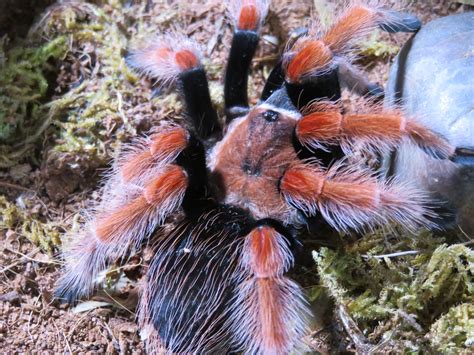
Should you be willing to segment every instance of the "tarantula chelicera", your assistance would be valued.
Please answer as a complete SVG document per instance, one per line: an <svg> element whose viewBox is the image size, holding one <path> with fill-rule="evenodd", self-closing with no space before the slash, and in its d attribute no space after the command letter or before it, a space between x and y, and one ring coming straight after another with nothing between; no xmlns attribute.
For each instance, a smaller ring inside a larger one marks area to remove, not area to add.
<svg viewBox="0 0 474 355"><path fill-rule="evenodd" d="M340 80L361 94L380 95L381 89L367 81L351 65L354 42L377 27L390 32L417 30L420 24L415 17L370 5L352 4L325 30L316 27L293 38L266 82L260 101L255 107L249 108L247 94L248 71L259 40L259 32L268 9L267 0L230 1L229 8L235 27L225 79L225 123L220 121L211 101L206 77L197 45L183 35L169 34L159 37L146 48L132 52L127 59L130 65L150 77L165 83L175 82L185 103L186 125L167 124L134 141L118 156L104 187L102 199L84 226L80 237L68 255L69 262L57 290L57 296L71 302L91 294L97 274L109 264L148 243L154 247L154 256L145 276L139 309L139 322L148 335L147 346L150 351L167 351L171 353L224 353L233 352L283 354L298 347L308 328L309 311L301 288L286 275L294 262L294 249L299 245L298 232L310 218L321 217L337 231L361 230L394 222L412 230L421 225L430 225L431 213L423 193L406 182L383 179L366 166L348 160L355 148L384 152L407 140L438 156L447 157L453 152L451 146L434 133L404 115L396 108L383 108L373 100L366 100L358 112L345 112L340 105Z"/></svg>

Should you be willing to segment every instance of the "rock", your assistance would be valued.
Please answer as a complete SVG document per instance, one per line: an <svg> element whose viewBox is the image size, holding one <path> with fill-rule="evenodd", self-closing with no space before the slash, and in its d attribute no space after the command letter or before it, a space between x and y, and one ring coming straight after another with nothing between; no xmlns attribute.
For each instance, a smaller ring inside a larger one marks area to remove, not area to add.
<svg viewBox="0 0 474 355"><path fill-rule="evenodd" d="M21 296L18 292L14 291L13 291L0 295L0 302L8 302L11 304L15 306L19 306L21 302Z"/></svg>
<svg viewBox="0 0 474 355"><path fill-rule="evenodd" d="M428 23L402 48L391 69L385 98L387 106L400 101L407 113L446 138L457 148L457 154L453 161L434 158L429 156L419 148L405 144L394 154L386 166L390 173L415 182L420 186L430 191L435 199L443 201L447 211L443 211L444 227L456 229L461 228L463 232L474 237L474 50L474 11L441 18Z"/></svg>
<svg viewBox="0 0 474 355"><path fill-rule="evenodd" d="M66 198L74 192L78 188L80 180L79 176L69 172L65 172L57 174L49 175L46 179L45 186L47 194L53 201L58 202Z"/></svg>

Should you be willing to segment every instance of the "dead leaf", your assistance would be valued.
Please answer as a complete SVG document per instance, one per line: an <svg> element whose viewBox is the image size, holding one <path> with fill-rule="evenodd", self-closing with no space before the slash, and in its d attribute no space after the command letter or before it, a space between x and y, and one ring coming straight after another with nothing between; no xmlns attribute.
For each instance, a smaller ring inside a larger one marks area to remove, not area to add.
<svg viewBox="0 0 474 355"><path fill-rule="evenodd" d="M82 303L81 303L76 306L71 311L76 314L86 312L97 308L104 307L108 307L112 306L110 303L106 302L91 301L87 301Z"/></svg>

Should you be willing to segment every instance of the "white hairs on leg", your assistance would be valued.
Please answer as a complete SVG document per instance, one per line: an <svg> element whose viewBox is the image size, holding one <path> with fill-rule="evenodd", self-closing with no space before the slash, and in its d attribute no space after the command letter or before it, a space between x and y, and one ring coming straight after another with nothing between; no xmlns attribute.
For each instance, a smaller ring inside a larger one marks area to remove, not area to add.
<svg viewBox="0 0 474 355"><path fill-rule="evenodd" d="M233 20L234 24L236 30L249 30L257 32L261 29L268 11L270 0L226 0L227 11L229 18Z"/></svg>
<svg viewBox="0 0 474 355"><path fill-rule="evenodd" d="M301 289L296 283L283 275L293 265L293 257L285 238L269 226L261 226L253 230L246 238L242 251L241 262L241 273L237 292L231 310L230 327L234 334L236 347L248 354L260 353L265 354L286 354L300 345L303 337L307 331L308 312L307 305Z"/></svg>
<svg viewBox="0 0 474 355"><path fill-rule="evenodd" d="M172 32L157 37L148 43L145 48L132 51L127 58L127 63L142 74L158 80L163 85L168 85L173 83L178 77L180 73L201 66L201 56L198 44L183 34Z"/></svg>
<svg viewBox="0 0 474 355"><path fill-rule="evenodd" d="M428 219L435 216L429 207L432 203L426 193L406 182L379 178L369 169L359 166L345 166L344 162L339 162L326 171L317 166L303 164L290 168L285 174L282 180L281 187L282 193L288 203L310 216L314 216L319 211L328 223L339 231L347 232L352 229L361 231L393 223L400 224L411 232L422 226L433 227L433 223Z"/></svg>

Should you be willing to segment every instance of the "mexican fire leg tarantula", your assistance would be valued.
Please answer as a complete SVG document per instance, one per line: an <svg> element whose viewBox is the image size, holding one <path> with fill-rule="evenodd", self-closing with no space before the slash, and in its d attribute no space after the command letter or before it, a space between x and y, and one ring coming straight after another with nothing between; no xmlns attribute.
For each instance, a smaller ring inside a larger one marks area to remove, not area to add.
<svg viewBox="0 0 474 355"><path fill-rule="evenodd" d="M351 4L327 30L311 30L292 41L266 83L260 103L249 109L247 97L247 76L268 6L266 0L240 0L228 4L235 26L225 80L226 124L221 124L211 102L206 76L197 45L184 36L169 34L158 38L146 48L131 53L128 63L148 76L165 83L176 82L186 106L186 127L170 124L156 128L150 135L134 140L117 159L104 188L102 199L83 228L81 236L68 255L70 260L57 289L57 296L71 302L92 293L97 274L115 260L126 257L131 248L137 249L147 242L154 246L154 256L145 278L139 309L139 322L148 335L147 350L177 353L286 353L298 347L308 328L309 310L301 288L285 275L293 265L298 232L310 217L320 216L337 231L362 230L393 222L399 223L412 230L421 225L430 225L430 211L423 193L405 182L383 179L362 164L347 163L355 144L371 151L384 152L397 146L401 140L408 140L439 156L449 156L453 150L444 140L395 109L384 109L372 100L363 105L361 112L349 113L341 109L339 77L348 83L360 78L350 63L354 42L377 27L392 32L416 30L420 25L413 17L371 5ZM377 92L376 87L364 80L358 91L366 94Z"/></svg>

